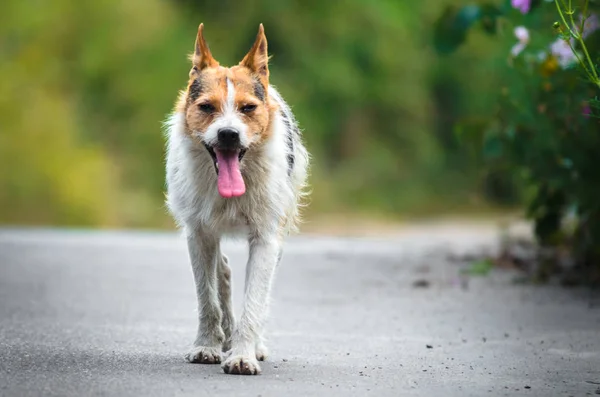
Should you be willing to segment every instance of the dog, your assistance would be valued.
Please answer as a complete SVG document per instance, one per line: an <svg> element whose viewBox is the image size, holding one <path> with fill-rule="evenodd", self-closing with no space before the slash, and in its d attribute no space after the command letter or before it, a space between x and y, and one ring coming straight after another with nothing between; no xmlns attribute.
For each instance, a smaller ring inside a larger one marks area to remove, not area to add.
<svg viewBox="0 0 600 397"><path fill-rule="evenodd" d="M166 161L167 207L186 237L197 293L199 324L193 348L185 357L192 363L220 364L224 353L222 368L226 374L258 374L262 371L258 362L266 359L268 354L264 343L263 330L267 315L270 293L275 271L282 257L282 244L285 237L298 226L300 210L307 195L305 190L309 164L309 155L302 141L301 132L290 108L269 81L267 41L262 23L252 47L239 64L232 67L223 67L212 56L203 34L203 24L199 25L187 88L181 91L173 111L167 122L167 157ZM243 309L239 321L235 322L231 298L231 273L227 257L221 252L221 239L230 236L247 238L249 246Z"/></svg>

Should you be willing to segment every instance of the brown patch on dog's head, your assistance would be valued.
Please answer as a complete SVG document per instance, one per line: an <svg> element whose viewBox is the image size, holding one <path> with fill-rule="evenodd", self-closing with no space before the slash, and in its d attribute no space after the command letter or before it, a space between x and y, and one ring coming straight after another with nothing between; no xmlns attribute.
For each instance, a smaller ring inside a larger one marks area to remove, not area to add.
<svg viewBox="0 0 600 397"><path fill-rule="evenodd" d="M193 65L190 71L187 91L181 99L179 108L184 111L186 116L187 132L191 134L199 134L205 138L205 143L212 145L208 140L212 139L211 129L233 128L245 135L245 139L241 139L242 142L247 142L249 146L259 143L270 136L271 116L276 108L271 102L268 95L269 79L267 41L262 23L253 46L238 65L229 68L221 66L213 57L203 35L203 23L198 30L194 52L190 58Z"/></svg>

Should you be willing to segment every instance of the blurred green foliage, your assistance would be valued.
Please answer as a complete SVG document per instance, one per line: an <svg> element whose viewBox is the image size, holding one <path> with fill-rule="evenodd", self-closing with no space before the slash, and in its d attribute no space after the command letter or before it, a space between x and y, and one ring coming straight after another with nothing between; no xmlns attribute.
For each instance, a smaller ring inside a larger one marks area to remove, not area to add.
<svg viewBox="0 0 600 397"><path fill-rule="evenodd" d="M480 162L467 156L468 149L455 139L453 126L460 115L489 113L505 58L497 50L503 46L485 35L470 34L471 51L460 51L452 58L440 58L433 48L434 22L446 4L464 4L460 1L430 0L426 2L374 1L255 0L251 1L133 0L76 1L72 0L7 0L0 3L0 223L148 227L171 226L164 207L164 138L161 125L186 81L189 68L187 55L192 49L198 24L204 21L206 37L216 58L224 65L236 64L250 47L259 23L264 22L272 56L272 81L295 109L312 156L312 213L358 211L398 215L461 210L484 207L486 198L513 205L520 199L510 182L480 166ZM485 18L495 19L495 8L480 11Z"/></svg>

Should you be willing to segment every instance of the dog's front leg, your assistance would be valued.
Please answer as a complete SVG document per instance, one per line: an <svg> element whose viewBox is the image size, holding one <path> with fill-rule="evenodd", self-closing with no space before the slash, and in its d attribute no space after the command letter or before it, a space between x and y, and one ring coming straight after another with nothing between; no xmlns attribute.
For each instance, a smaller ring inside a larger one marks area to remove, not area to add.
<svg viewBox="0 0 600 397"><path fill-rule="evenodd" d="M188 249L193 271L197 294L199 322L196 340L192 349L186 356L188 361L194 363L217 364L221 362L221 350L225 337L222 328L222 312L219 299L217 269L220 253L219 238L199 231L188 231L187 236Z"/></svg>
<svg viewBox="0 0 600 397"><path fill-rule="evenodd" d="M255 237L250 239L249 259L246 270L246 279L243 311L239 322L233 336L231 354L223 365L224 372L231 374L243 374L247 375L258 374L261 370L256 355L256 343L260 340L263 326L267 316L269 295L279 252L279 239L275 236Z"/></svg>

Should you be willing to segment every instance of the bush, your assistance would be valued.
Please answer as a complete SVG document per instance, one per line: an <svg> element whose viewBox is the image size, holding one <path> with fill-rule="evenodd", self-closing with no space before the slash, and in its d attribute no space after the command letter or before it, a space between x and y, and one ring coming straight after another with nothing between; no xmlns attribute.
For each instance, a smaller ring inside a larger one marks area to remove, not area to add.
<svg viewBox="0 0 600 397"><path fill-rule="evenodd" d="M597 55L600 45L597 14L598 3L582 0L572 16L565 1L507 0L500 6L488 2L457 8L448 8L437 21L435 40L436 47L441 54L450 54L467 41L469 30L477 26L503 43L498 47L504 51L506 61L499 73L501 83L495 92L496 104L489 112L489 116L474 123L467 118L455 127L461 141L475 148L477 157L483 160L488 170L498 172L507 180L516 179L521 186L527 207L527 216L534 221L536 236L541 246L567 249L577 265L584 266L600 263L600 174L597 170L596 160L600 149L600 126L597 115L598 103L595 97L600 86L594 64L586 54Z"/></svg>

